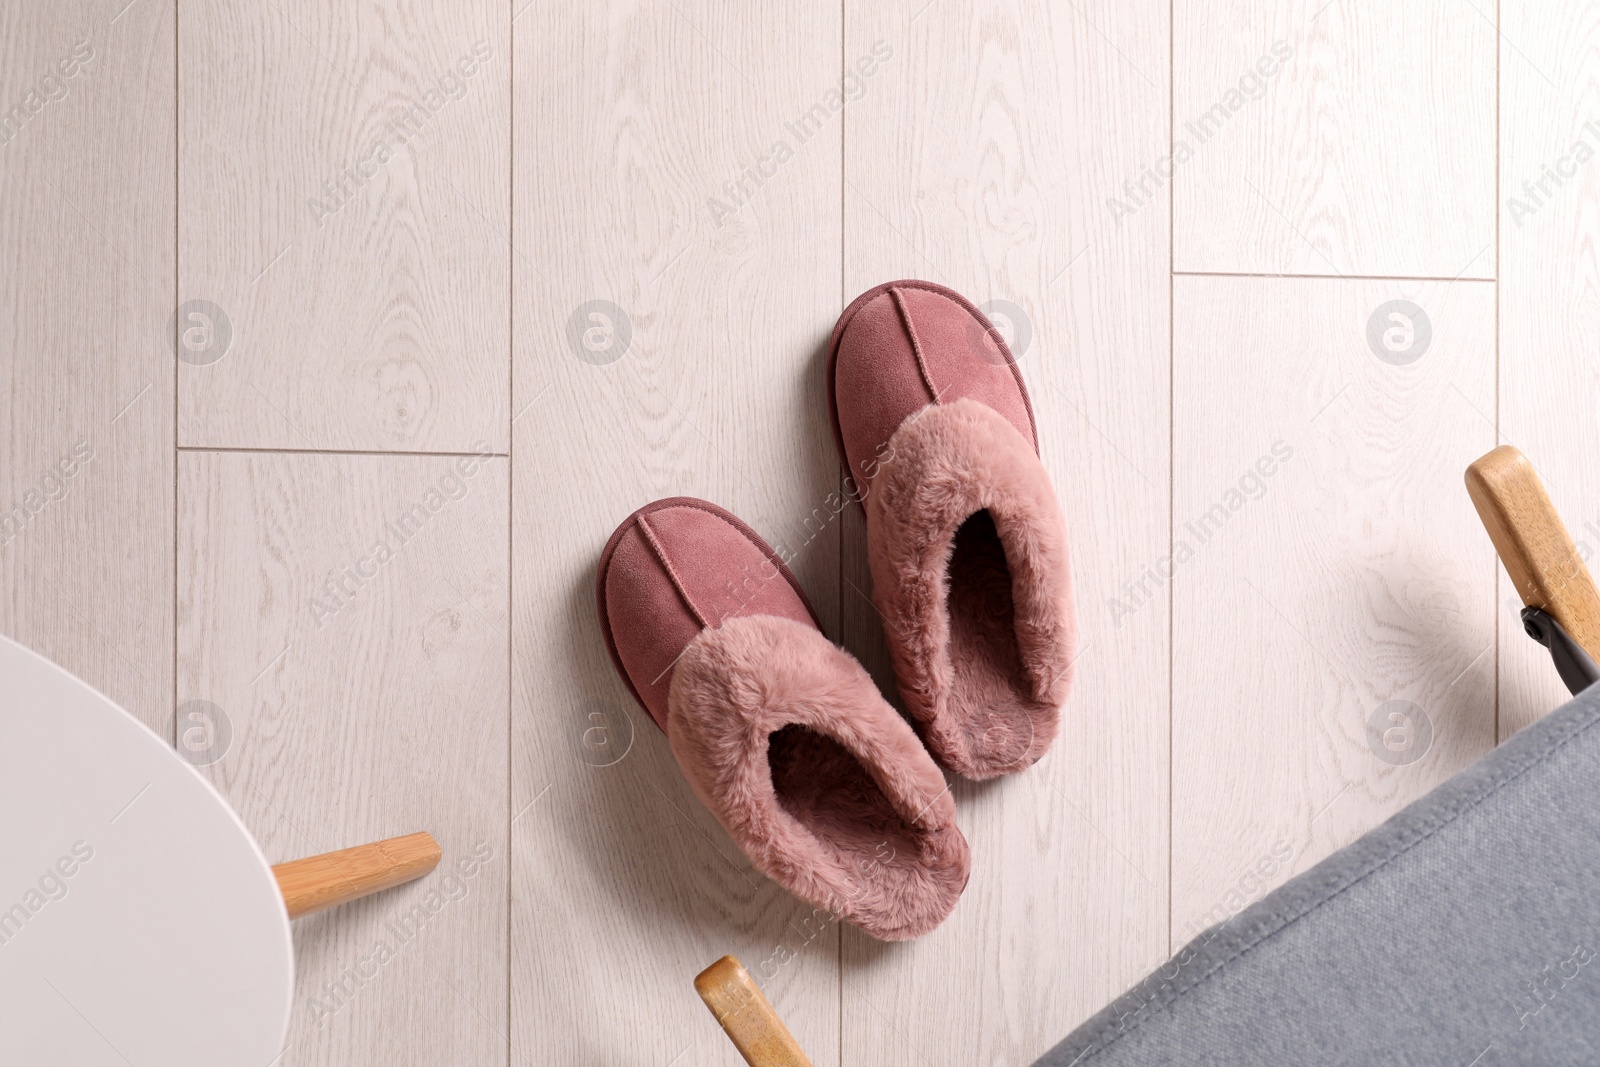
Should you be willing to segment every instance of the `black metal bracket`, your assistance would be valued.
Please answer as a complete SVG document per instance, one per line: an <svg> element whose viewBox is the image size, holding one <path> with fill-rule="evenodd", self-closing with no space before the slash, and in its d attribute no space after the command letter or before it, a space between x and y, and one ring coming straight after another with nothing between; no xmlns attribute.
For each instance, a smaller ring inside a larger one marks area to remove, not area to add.
<svg viewBox="0 0 1600 1067"><path fill-rule="evenodd" d="M1548 648L1559 675L1571 693L1576 695L1600 679L1600 668L1584 649L1569 635L1555 618L1537 607L1522 608L1521 616L1526 632L1541 644Z"/></svg>

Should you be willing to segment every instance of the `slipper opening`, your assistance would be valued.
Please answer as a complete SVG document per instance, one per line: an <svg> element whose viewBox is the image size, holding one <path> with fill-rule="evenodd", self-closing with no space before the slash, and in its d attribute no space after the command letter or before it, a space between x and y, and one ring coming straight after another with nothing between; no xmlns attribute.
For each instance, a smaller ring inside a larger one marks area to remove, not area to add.
<svg viewBox="0 0 1600 1067"><path fill-rule="evenodd" d="M856 899L870 892L895 896L926 878L926 834L907 820L855 755L832 737L799 724L789 724L769 737L768 755L774 792L778 805L811 833L817 845L848 881L857 886Z"/></svg>
<svg viewBox="0 0 1600 1067"><path fill-rule="evenodd" d="M953 668L951 706L959 712L971 751L983 753L983 763L992 767L1024 766L1032 760L1035 715L1031 686L1017 637L1012 576L1005 549L990 512L980 509L962 522L955 535L948 569L947 616L950 621L949 654Z"/></svg>

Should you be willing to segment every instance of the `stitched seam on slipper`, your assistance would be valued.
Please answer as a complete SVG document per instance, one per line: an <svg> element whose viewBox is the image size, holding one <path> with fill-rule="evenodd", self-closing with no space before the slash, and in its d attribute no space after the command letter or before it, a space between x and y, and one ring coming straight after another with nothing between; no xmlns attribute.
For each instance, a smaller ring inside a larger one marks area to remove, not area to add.
<svg viewBox="0 0 1600 1067"><path fill-rule="evenodd" d="M1545 743L1545 748L1535 756L1527 757L1522 765L1498 772L1484 782L1476 784L1478 795L1467 798L1451 798L1460 808L1439 816L1437 824L1420 833L1412 840L1395 843L1386 855L1372 859L1364 869L1336 889L1294 914L1277 917L1276 925L1216 962L1203 974L1194 976L1187 985L1173 989L1168 998L1155 1007L1162 1011L1169 1009L1186 995L1200 988L1226 966L1243 958L1255 949L1267 943L1417 847L1453 825L1459 820L1580 738L1600 721L1590 707L1588 720L1571 728L1566 736ZM1144 1024L1141 1018L1080 1058L1081 1062L1089 1063ZM1448 788L1448 782L1437 788Z"/></svg>
<svg viewBox="0 0 1600 1067"><path fill-rule="evenodd" d="M804 589L787 566L782 556L774 549L752 528L737 517L703 501L692 498L683 498L671 507L692 509L713 516L759 550L772 564L801 602L816 629L821 630L821 623Z"/></svg>
<svg viewBox="0 0 1600 1067"><path fill-rule="evenodd" d="M941 391L937 389L925 360L921 343L914 328L909 311L899 290L891 288L889 291L912 347L917 366L924 385L930 395L932 403L938 403Z"/></svg>
<svg viewBox="0 0 1600 1067"><path fill-rule="evenodd" d="M935 294L954 301L970 314L981 314L971 302L960 293L934 283L912 280L895 284L889 291L893 292L899 289L917 289ZM1037 421L1025 383L1015 356L1008 363L1022 399L1029 419L1031 445L1037 454L1039 450ZM987 330L1001 346L1001 350L1009 353L1009 349L1004 343L1004 338L991 323Z"/></svg>
<svg viewBox="0 0 1600 1067"><path fill-rule="evenodd" d="M637 520L642 532L675 588L696 620L704 630L710 626L704 614L691 596L673 564L644 516L640 516Z"/></svg>

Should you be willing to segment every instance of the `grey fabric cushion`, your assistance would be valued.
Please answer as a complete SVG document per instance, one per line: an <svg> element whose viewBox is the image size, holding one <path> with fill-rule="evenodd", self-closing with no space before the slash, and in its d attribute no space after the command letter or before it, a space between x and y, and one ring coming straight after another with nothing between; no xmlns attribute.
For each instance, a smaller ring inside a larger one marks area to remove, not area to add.
<svg viewBox="0 0 1600 1067"><path fill-rule="evenodd" d="M1181 1064L1274 1065L1600 1065L1600 728L1600 685L1520 733L1391 819L1222 924L1207 930L1163 967L1104 1009L1039 1060L1036 1067Z"/></svg>

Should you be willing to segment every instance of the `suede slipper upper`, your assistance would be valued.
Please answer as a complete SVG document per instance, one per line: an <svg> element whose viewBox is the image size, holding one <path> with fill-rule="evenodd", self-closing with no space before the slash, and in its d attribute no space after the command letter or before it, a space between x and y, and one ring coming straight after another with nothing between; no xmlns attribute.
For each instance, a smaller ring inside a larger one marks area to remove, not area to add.
<svg viewBox="0 0 1600 1067"><path fill-rule="evenodd" d="M830 414L851 490L865 506L874 601L882 617L901 695L935 758L966 778L985 779L1027 768L1047 751L1059 728L1059 710L1070 685L1076 635L1066 534L1058 501L1039 457L1033 414L1025 386L1004 339L975 306L949 289L922 280L888 282L861 295L844 311L831 337L827 377Z"/></svg>
<svg viewBox="0 0 1600 1067"><path fill-rule="evenodd" d="M887 941L914 938L937 926L952 910L970 874L970 854L942 775L905 721L885 702L859 662L826 640L795 578L756 533L730 513L699 499L673 498L649 504L623 522L604 549L597 576L598 611L609 652L624 682L664 732L692 789L759 870L800 897Z"/></svg>

